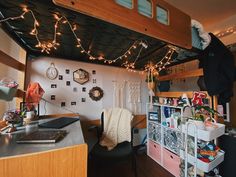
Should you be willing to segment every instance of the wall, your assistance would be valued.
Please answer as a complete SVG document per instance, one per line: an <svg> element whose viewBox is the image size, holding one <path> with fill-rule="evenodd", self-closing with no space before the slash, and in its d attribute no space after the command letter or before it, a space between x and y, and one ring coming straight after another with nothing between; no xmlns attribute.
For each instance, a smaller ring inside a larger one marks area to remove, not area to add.
<svg viewBox="0 0 236 177"><path fill-rule="evenodd" d="M19 61L23 63L25 63L26 56L26 52L15 42L0 28L0 50L1 50L10 56ZM20 81L24 81L24 74L16 70L9 67L6 67L6 65L0 63L0 80L5 77L12 78L17 81L20 80ZM13 101L9 102L3 101L5 100L0 100L0 118L1 118L4 112L9 109L15 109L16 107L16 100L14 97ZM21 83L19 87L19 88L23 89L23 83Z"/></svg>
<svg viewBox="0 0 236 177"><path fill-rule="evenodd" d="M113 87L114 81L121 82L126 81L126 89L125 98L127 107L130 108L130 105L127 100L127 81L141 81L141 86L142 104L140 104L140 110L139 114L145 114L145 109L148 96L148 92L146 87L145 76L137 73L132 73L122 68L100 65L90 64L86 63L67 60L52 58L42 57L44 58L38 58L28 62L27 77L28 82L39 82L45 91L43 98L52 103L45 103L45 101L41 101L40 106L40 114L42 115L64 113L70 112L70 111L79 113L83 118L90 119L96 119L100 118L100 114L102 109L112 107L113 103ZM90 73L90 81L82 85L79 84L73 81L72 72L80 68L82 68ZM52 61L55 65L59 72L59 75L63 75L63 80L59 80L58 78L54 80L49 80L45 75L47 69ZM98 86L102 88L104 92L104 97L99 101L92 101L89 97L88 93L90 89L95 86ZM66 102L66 107L61 108L61 102ZM66 86L66 80L71 82L71 86ZM52 95L56 95L56 100L50 100ZM51 84L57 84L57 88L51 88ZM70 69L70 74L66 74L65 71L66 69ZM78 103L74 106L70 105L72 101ZM92 79L96 79L98 83L94 84L92 81ZM82 87L86 87L86 92L82 92ZM77 92L72 91L75 86L77 88ZM92 74L92 70L96 70L96 74ZM86 102L81 101L82 98L86 98ZM69 109L65 110L64 108Z"/></svg>

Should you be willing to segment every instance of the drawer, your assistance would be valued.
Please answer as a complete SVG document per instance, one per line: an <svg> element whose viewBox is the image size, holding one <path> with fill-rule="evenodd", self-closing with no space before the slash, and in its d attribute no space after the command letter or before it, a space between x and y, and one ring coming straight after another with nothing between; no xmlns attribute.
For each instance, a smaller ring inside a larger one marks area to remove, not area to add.
<svg viewBox="0 0 236 177"><path fill-rule="evenodd" d="M180 161L180 157L164 148L163 149L163 167L164 167L171 173L175 176L178 177L180 176L180 167L179 169Z"/></svg>
<svg viewBox="0 0 236 177"><path fill-rule="evenodd" d="M161 146L158 144L150 140L148 142L148 155L154 160L160 163L161 163Z"/></svg>

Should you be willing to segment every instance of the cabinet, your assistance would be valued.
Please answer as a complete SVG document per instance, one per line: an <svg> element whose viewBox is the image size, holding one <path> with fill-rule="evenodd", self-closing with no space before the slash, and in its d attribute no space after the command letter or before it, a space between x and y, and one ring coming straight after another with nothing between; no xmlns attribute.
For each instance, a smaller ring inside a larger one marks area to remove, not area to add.
<svg viewBox="0 0 236 177"><path fill-rule="evenodd" d="M147 145L148 151L147 149L148 156L158 163L175 176L180 176L180 172L179 168L180 162L180 150L182 146L183 142L183 137L181 131L181 127L178 123L181 118L183 111L182 107L178 107L167 105L153 104L150 110L150 104L147 104L147 116L148 114L147 129L148 141ZM166 124L163 123L166 122Z"/></svg>
<svg viewBox="0 0 236 177"><path fill-rule="evenodd" d="M185 160L188 164L195 165L196 169L198 169L204 172L208 172L220 164L224 159L224 151L219 151L216 156L215 159L210 162L205 162L199 159L193 154L185 153L185 146L189 136L196 139L194 148L196 153L198 147L196 142L200 140L207 143L219 137L224 134L225 130L225 125L217 123L217 128L210 130L202 130L195 127L193 123L183 121L183 107L176 106L166 105L156 103L151 105L147 103L147 113L148 117L147 126L148 141L147 146L147 152L149 156L176 177L180 177L180 167L181 159Z"/></svg>

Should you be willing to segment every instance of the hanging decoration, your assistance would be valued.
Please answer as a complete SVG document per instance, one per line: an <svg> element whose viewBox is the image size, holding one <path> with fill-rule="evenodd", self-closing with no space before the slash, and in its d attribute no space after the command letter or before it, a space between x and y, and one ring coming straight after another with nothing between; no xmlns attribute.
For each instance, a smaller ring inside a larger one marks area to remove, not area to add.
<svg viewBox="0 0 236 177"><path fill-rule="evenodd" d="M89 95L91 99L95 101L99 101L103 96L104 94L103 90L99 87L95 86L97 87L93 87L89 92Z"/></svg>

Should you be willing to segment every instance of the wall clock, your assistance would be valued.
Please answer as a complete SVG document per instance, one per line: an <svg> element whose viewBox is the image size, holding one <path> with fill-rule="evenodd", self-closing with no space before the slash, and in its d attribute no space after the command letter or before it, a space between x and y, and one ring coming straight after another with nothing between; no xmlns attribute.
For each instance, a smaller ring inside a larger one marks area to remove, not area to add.
<svg viewBox="0 0 236 177"><path fill-rule="evenodd" d="M89 91L89 95L91 99L95 101L99 101L103 96L104 95L103 90L99 87L94 87Z"/></svg>
<svg viewBox="0 0 236 177"><path fill-rule="evenodd" d="M82 69L79 69L73 72L73 80L78 83L80 84L84 84L89 81L89 73L86 71Z"/></svg>
<svg viewBox="0 0 236 177"><path fill-rule="evenodd" d="M50 67L46 70L46 74L47 78L48 78L52 80L56 79L58 75L58 71L55 66L54 63L51 63Z"/></svg>

